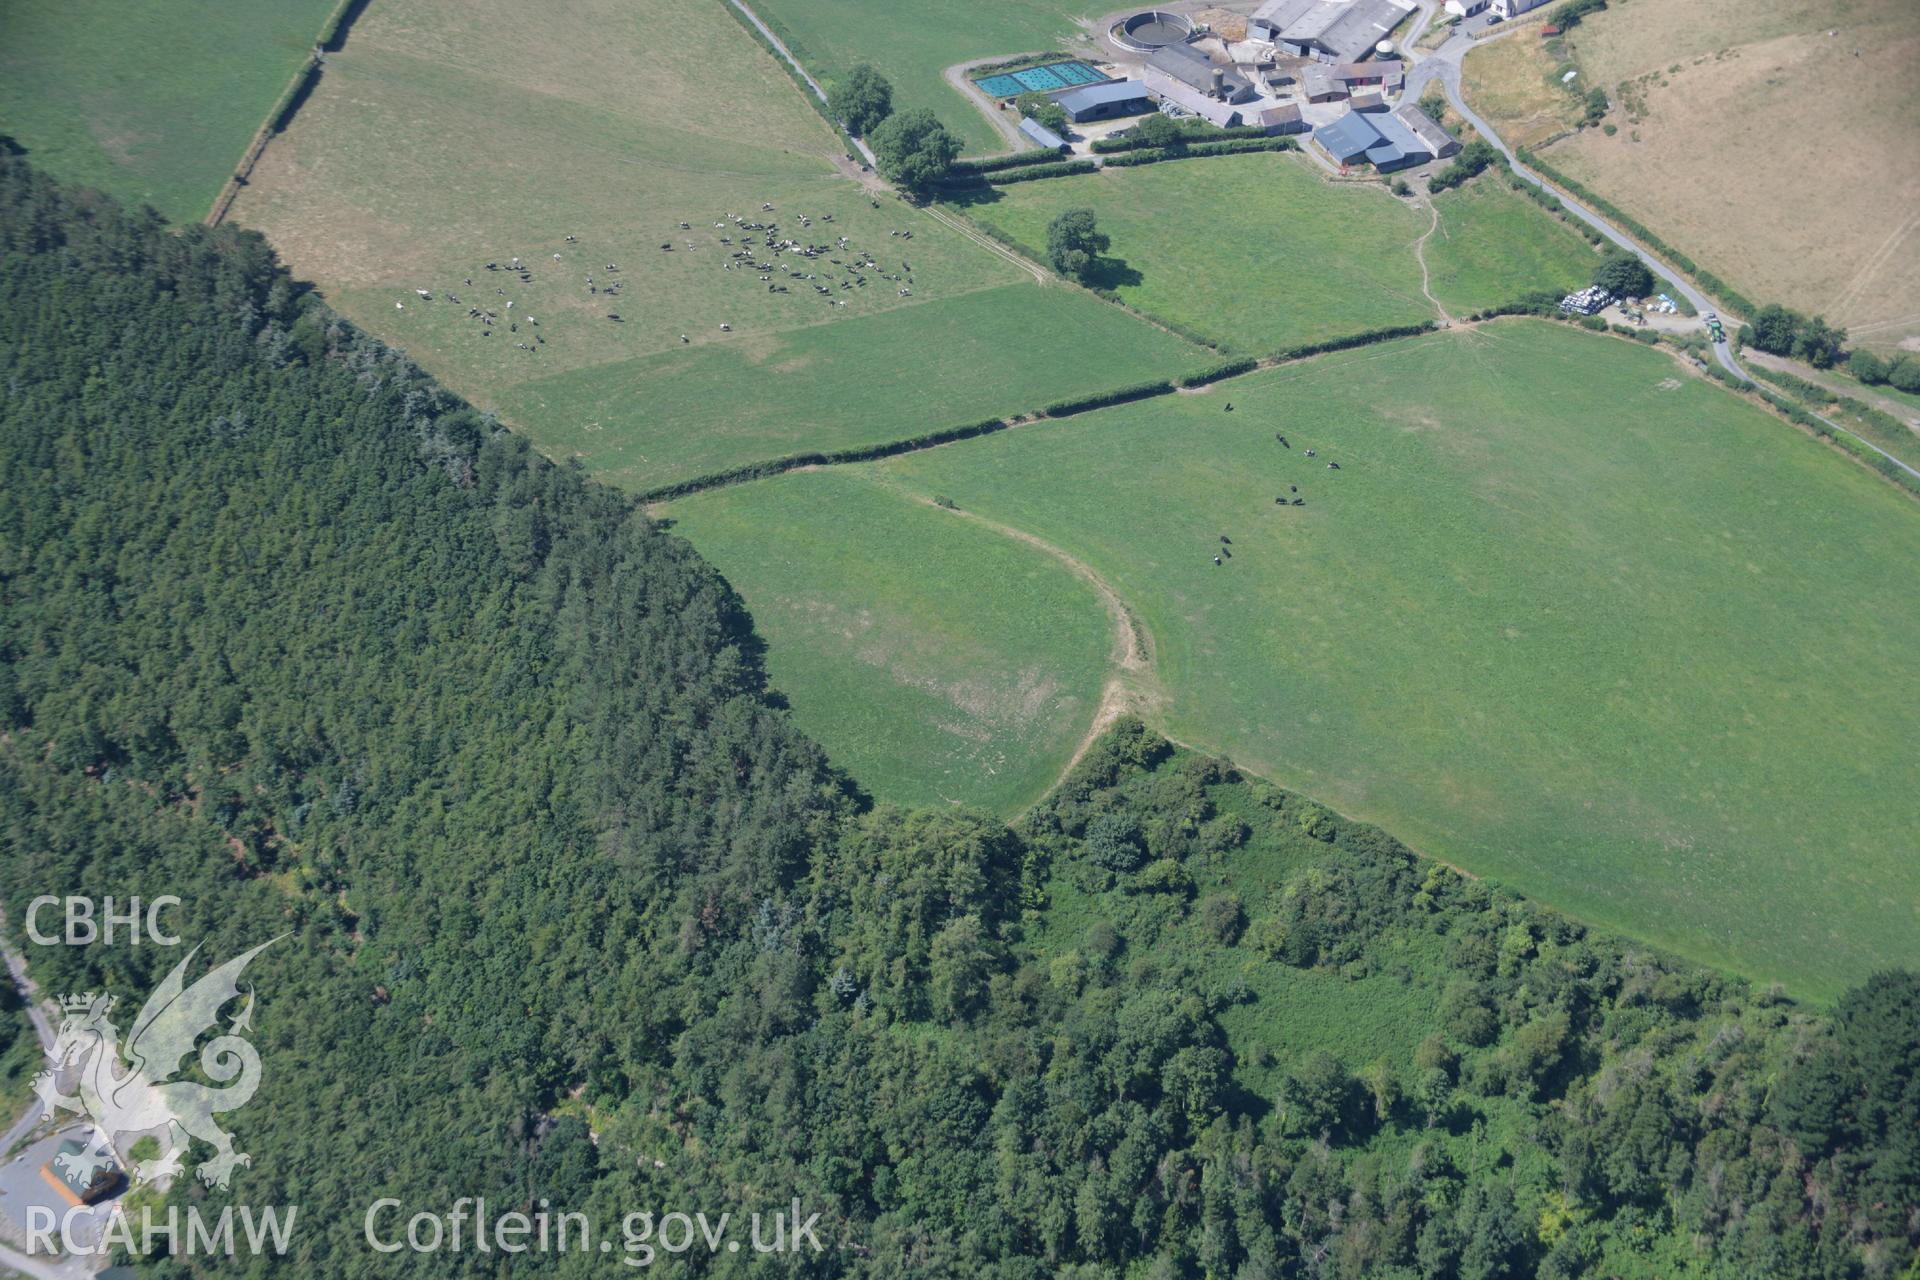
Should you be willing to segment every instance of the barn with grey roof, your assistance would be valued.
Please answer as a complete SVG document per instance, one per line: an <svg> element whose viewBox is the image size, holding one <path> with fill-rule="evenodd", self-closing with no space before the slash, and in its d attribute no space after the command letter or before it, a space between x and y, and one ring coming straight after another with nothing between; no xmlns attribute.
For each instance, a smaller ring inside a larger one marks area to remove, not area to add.
<svg viewBox="0 0 1920 1280"><path fill-rule="evenodd" d="M1363 114L1352 110L1338 120L1315 131L1314 142L1338 164L1370 163L1382 174L1432 161L1436 153L1398 114L1387 112Z"/></svg>
<svg viewBox="0 0 1920 1280"><path fill-rule="evenodd" d="M1058 152L1064 152L1070 148L1067 141L1032 117L1028 116L1022 119L1018 127L1020 133L1041 148Z"/></svg>
<svg viewBox="0 0 1920 1280"><path fill-rule="evenodd" d="M1253 39L1268 41L1296 55L1336 63L1351 63L1368 55L1414 8L1391 0L1267 0L1249 17L1248 34Z"/></svg>
<svg viewBox="0 0 1920 1280"><path fill-rule="evenodd" d="M1085 86L1057 95L1055 99L1072 120L1079 123L1141 114L1155 110L1146 85L1136 80L1123 80Z"/></svg>
<svg viewBox="0 0 1920 1280"><path fill-rule="evenodd" d="M1154 51L1147 59L1148 67L1200 93L1228 103L1245 103L1257 97L1256 88L1233 67L1214 63L1205 52L1190 45L1173 45Z"/></svg>

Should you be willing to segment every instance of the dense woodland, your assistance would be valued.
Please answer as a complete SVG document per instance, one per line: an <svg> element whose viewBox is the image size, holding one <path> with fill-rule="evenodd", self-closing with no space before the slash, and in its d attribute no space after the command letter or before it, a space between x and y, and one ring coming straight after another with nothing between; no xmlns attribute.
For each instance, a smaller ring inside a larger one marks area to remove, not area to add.
<svg viewBox="0 0 1920 1280"><path fill-rule="evenodd" d="M174 1201L302 1205L295 1257L274 1266L142 1258L147 1275L607 1275L605 1257L377 1256L360 1239L362 1208L378 1195L437 1210L464 1196L583 1209L606 1224L635 1209L820 1209L824 1253L661 1257L658 1273L994 1277L1825 1277L1920 1276L1920 977L1878 974L1824 1014L1606 936L1414 857L1386 836L1122 723L1051 799L1012 828L981 815L876 808L796 730L763 680L758 644L736 596L689 548L575 469L552 465L307 295L252 233L173 227L0 158L0 891L10 922L37 892L181 896L177 930L218 958L284 933L253 965L262 1094L229 1121L254 1162L221 1194L181 1178ZM112 989L134 1007L179 955L161 947L27 948L44 990ZM1422 1014L1366 1062L1312 1047L1314 1026L1389 997Z"/></svg>

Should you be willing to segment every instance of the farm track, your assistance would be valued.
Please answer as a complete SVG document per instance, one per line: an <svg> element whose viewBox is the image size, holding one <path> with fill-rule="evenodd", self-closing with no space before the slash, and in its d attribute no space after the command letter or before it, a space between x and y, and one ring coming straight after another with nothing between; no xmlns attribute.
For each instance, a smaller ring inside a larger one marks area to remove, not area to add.
<svg viewBox="0 0 1920 1280"><path fill-rule="evenodd" d="M1415 61L1407 77L1403 97L1416 101L1436 79L1447 99L1460 116L1504 157L1512 174L1559 199L1568 212L1644 263L1657 277L1669 283L1702 314L1712 313L1715 303L1689 279L1616 226L1611 221L1524 164L1497 132L1466 103L1462 86L1461 60L1474 43L1470 36L1456 35L1435 51ZM1907 474L1920 480L1920 470L1821 414L1810 411L1811 415L1835 431L1841 431ZM1751 385L1754 381L1738 363L1730 343L1724 340L1711 347L1718 364L1742 384ZM1524 28L1514 27L1499 34L1508 36Z"/></svg>
<svg viewBox="0 0 1920 1280"><path fill-rule="evenodd" d="M1037 284L1045 288L1050 282L1049 274L1044 269L941 210L928 206L925 211L936 221L1031 275ZM827 106L827 92L801 64L786 45L752 9L740 0L725 1L749 22L766 40L819 100L822 106ZM870 167L877 164L874 154L864 139L854 138L853 143Z"/></svg>
<svg viewBox="0 0 1920 1280"><path fill-rule="evenodd" d="M826 92L797 59L786 45L762 19L747 5L740 0L726 0L727 4L745 18L762 37L766 39L776 53L810 89L824 108L829 104ZM874 154L863 139L853 138L852 142L869 165L876 164Z"/></svg>
<svg viewBox="0 0 1920 1280"><path fill-rule="evenodd" d="M1006 118L1006 113L988 111L976 98L966 77L967 72L981 65L1006 61L1011 58L1028 56L1024 54L990 56L973 59L947 67L942 75L953 89L979 109L981 113L1012 151L1020 150L1026 145L1015 124Z"/></svg>
<svg viewBox="0 0 1920 1280"><path fill-rule="evenodd" d="M972 242L1020 268L1034 278L1037 284L1044 287L1051 283L1051 277L1045 269L974 228L963 220L935 206L925 206L925 212L935 220Z"/></svg>
<svg viewBox="0 0 1920 1280"><path fill-rule="evenodd" d="M1453 324L1452 317L1431 291L1430 272L1424 252L1425 244L1440 227L1438 205L1428 201L1432 220L1430 227L1411 245L1422 274L1422 291L1437 313L1439 322L1443 328Z"/></svg>
<svg viewBox="0 0 1920 1280"><path fill-rule="evenodd" d="M1152 639L1117 589L1090 564L1029 531L971 512L945 506L876 478L876 482L907 499L977 523L1001 535L1031 547L1057 561L1096 590L1108 612L1113 632L1110 673L1088 728L1046 793L1051 794L1073 771L1094 742L1123 715L1149 710L1165 700L1153 674Z"/></svg>
<svg viewBox="0 0 1920 1280"><path fill-rule="evenodd" d="M1782 357L1751 349L1743 352L1744 359L1762 367L1794 375L1819 386L1839 397L1857 400L1892 416L1904 423L1916 433L1920 435L1920 411L1905 403L1880 394L1871 388L1852 384Z"/></svg>

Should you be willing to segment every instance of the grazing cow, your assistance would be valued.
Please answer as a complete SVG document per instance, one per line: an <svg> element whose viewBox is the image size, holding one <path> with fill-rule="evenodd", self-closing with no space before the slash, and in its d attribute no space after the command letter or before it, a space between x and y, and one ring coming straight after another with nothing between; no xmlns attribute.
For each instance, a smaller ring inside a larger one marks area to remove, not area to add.
<svg viewBox="0 0 1920 1280"><path fill-rule="evenodd" d="M1222 556L1216 555L1213 558L1213 563L1217 566L1223 565Z"/></svg>
<svg viewBox="0 0 1920 1280"><path fill-rule="evenodd" d="M1224 404L1224 411L1230 412L1233 411L1234 406L1230 401Z"/></svg>
<svg viewBox="0 0 1920 1280"><path fill-rule="evenodd" d="M1341 468L1337 462L1329 462L1327 465L1329 469L1337 470Z"/></svg>
<svg viewBox="0 0 1920 1280"><path fill-rule="evenodd" d="M1276 433L1276 440L1282 444L1285 447L1290 449L1291 445L1283 434Z"/></svg>

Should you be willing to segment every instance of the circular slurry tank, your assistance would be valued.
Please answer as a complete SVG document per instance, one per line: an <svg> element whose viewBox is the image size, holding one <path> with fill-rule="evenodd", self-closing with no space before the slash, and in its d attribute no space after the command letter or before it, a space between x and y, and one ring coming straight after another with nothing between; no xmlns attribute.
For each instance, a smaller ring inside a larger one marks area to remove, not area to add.
<svg viewBox="0 0 1920 1280"><path fill-rule="evenodd" d="M1146 51L1184 43L1192 36L1193 28L1191 21L1183 15L1155 10L1148 10L1131 15L1115 25L1111 34L1116 43L1135 50Z"/></svg>

